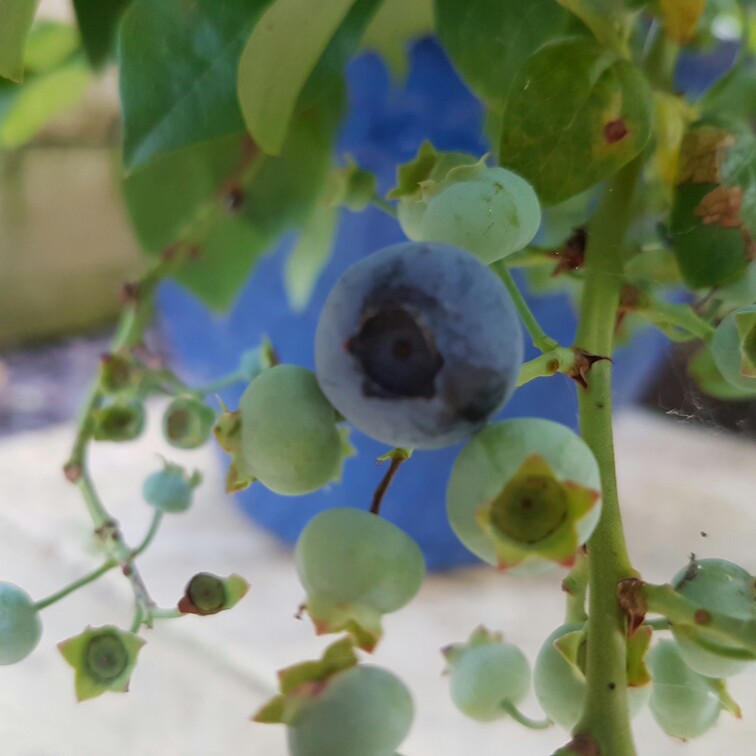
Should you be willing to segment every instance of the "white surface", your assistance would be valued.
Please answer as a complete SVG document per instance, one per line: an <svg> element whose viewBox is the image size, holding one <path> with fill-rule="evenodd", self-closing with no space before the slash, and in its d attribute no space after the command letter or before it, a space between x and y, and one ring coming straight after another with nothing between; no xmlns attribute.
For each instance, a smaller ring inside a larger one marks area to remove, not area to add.
<svg viewBox="0 0 756 756"><path fill-rule="evenodd" d="M248 596L234 610L212 617L165 621L142 633L147 640L128 695L109 694L81 705L74 702L72 672L56 651L55 642L80 632L87 623L129 625L132 613L128 583L116 572L43 612L45 631L39 647L23 664L0 668L0 752L5 756L230 756L241 754L285 755L284 728L247 721L274 686L276 669L317 655L332 638L315 638L309 621L293 619L302 595L289 552L252 525L222 493L222 478L212 449L180 453L164 447L154 420L145 438L128 445L97 445L91 466L105 501L119 520L130 543L138 543L151 515L140 494L142 479L159 465L156 451L206 472L193 509L183 516L168 516L153 546L139 562L150 590L161 605L173 605L194 572L242 573L252 585ZM439 648L464 638L481 622L504 633L533 659L542 640L562 618L561 570L536 578L514 578L484 567L429 577L417 600L385 621L386 633L374 660L398 673L412 689L418 711L412 733L400 750L407 756L523 756L548 754L569 738L562 731L528 732L510 721L484 725L467 720L450 704ZM647 579L664 582L685 563L689 553L727 558L756 573L756 444L641 414L621 415L617 425L618 471L631 554ZM59 472L74 432L66 426L6 439L0 445L0 579L17 582L38 599L100 564L92 550L87 515L75 489ZM639 753L649 756L753 753L756 740L756 668L731 681L731 691L743 706L743 721L723 714L714 732L685 746L661 734L646 711L635 723ZM532 716L540 716L532 698L523 708Z"/></svg>

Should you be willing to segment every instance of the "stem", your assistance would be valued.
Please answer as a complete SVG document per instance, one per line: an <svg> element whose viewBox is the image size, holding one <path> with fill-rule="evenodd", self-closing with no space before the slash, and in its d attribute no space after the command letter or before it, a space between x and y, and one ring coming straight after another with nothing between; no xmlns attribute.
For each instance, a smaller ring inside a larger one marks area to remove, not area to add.
<svg viewBox="0 0 756 756"><path fill-rule="evenodd" d="M492 266L493 269L501 279L511 296L521 319L532 340L533 345L542 352L546 352L556 349L560 344L547 335L538 322L517 286L511 273L503 261L499 261Z"/></svg>
<svg viewBox="0 0 756 756"><path fill-rule="evenodd" d="M634 756L635 752L630 725L627 701L626 634L625 616L616 600L617 583L622 579L634 575L627 553L618 499L613 446L611 404L611 361L602 360L591 367L586 390L578 390L581 434L597 459L602 480L603 506L601 519L588 544L589 564L589 618L587 624L587 655L586 666L587 692L584 712L574 732L587 735L598 744L601 753L613 756ZM589 225L585 267L586 273L576 345L592 354L607 355L612 353L616 317L622 284L621 246L629 223L631 199L642 167L640 155L617 173L607 188L595 215Z"/></svg>
<svg viewBox="0 0 756 756"><path fill-rule="evenodd" d="M665 618L658 618L654 619L648 619L643 621L643 626L651 627L653 631L663 631L671 629L671 623Z"/></svg>
<svg viewBox="0 0 756 756"><path fill-rule="evenodd" d="M130 561L133 560L148 548L158 531L160 525L164 514L162 510L156 510L154 514L149 528L143 540L130 554Z"/></svg>
<svg viewBox="0 0 756 756"><path fill-rule="evenodd" d="M152 315L155 294L162 280L191 260L219 219L228 209L228 190L250 181L259 167L258 151L252 140L244 139L240 159L218 192L209 202L200 206L182 237L176 244L165 249L153 266L136 282L125 284L123 292L124 305L110 349L112 353L131 349L141 343ZM151 627L153 614L157 610L135 563L135 558L150 545L158 529L163 513L156 513L142 543L135 549L131 549L125 541L116 522L109 514L100 499L87 469L86 458L88 445L93 436L96 410L100 408L106 399L98 378L93 381L80 416L77 432L70 456L64 467L65 476L80 489L96 531L113 563L119 566L131 585L136 602L134 624L137 629L144 623ZM167 370L160 378L174 389L182 387L182 382ZM56 594L56 600L69 591L70 587Z"/></svg>
<svg viewBox="0 0 756 756"><path fill-rule="evenodd" d="M143 612L149 624L149 612L154 603L148 592L137 567L133 562L132 551L124 540L116 522L112 519L100 500L92 481L85 469L81 473L76 483L84 499L95 527L95 531L102 541L110 557L119 564L124 575L128 578L138 605Z"/></svg>
<svg viewBox="0 0 756 756"><path fill-rule="evenodd" d="M378 458L378 461L384 461L390 458L390 466L384 477L378 486L374 494L370 510L372 514L378 515L383 498L390 484L396 475L401 464L411 457L412 451L407 449L397 448Z"/></svg>
<svg viewBox="0 0 756 756"><path fill-rule="evenodd" d="M575 369L576 353L572 348L562 347L556 347L555 349L545 352L530 361L523 363L518 377L517 386L521 386L539 377L548 377L560 372L568 374Z"/></svg>
<svg viewBox="0 0 756 756"><path fill-rule="evenodd" d="M568 575L562 582L562 589L567 595L566 601L565 624L572 624L583 623L587 620L588 616L585 610L585 606L588 584L589 570L587 554L581 550L577 555L575 564Z"/></svg>
<svg viewBox="0 0 756 756"><path fill-rule="evenodd" d="M135 608L135 614L128 632L136 634L140 628L142 624L143 616L143 611L141 605L137 604Z"/></svg>
<svg viewBox="0 0 756 756"><path fill-rule="evenodd" d="M529 729L539 730L550 728L553 724L549 719L539 720L535 720L525 715L510 701L501 702L501 708L518 723Z"/></svg>
<svg viewBox="0 0 756 756"><path fill-rule="evenodd" d="M118 565L116 560L110 559L94 570L47 597L37 602L33 606L34 610L39 611L53 604L86 585L95 581L100 577Z"/></svg>
<svg viewBox="0 0 756 756"><path fill-rule="evenodd" d="M376 194L372 197L371 201L374 206L393 218L397 217L396 207L382 197Z"/></svg>
<svg viewBox="0 0 756 756"><path fill-rule="evenodd" d="M673 625L680 628L705 628L707 634L719 636L725 645L728 641L737 643L746 653L733 655L751 659L756 658L756 620L740 619L710 610L687 599L670 585L656 585L641 583L638 590L647 611L662 615Z"/></svg>
<svg viewBox="0 0 756 756"><path fill-rule="evenodd" d="M654 324L660 326L670 326L687 332L691 337L700 339L707 343L714 336L715 328L702 318L697 315L689 305L673 303L656 300L651 303L649 307L636 310L637 314L641 315Z"/></svg>
<svg viewBox="0 0 756 756"><path fill-rule="evenodd" d="M219 377L205 386L193 390L193 392L203 397L214 394L237 383L247 380L242 372L237 370L227 375Z"/></svg>
<svg viewBox="0 0 756 756"><path fill-rule="evenodd" d="M538 267L548 265L553 266L555 262L555 257L552 253L535 249L526 248L507 257L506 260L506 265L508 269L529 268Z"/></svg>

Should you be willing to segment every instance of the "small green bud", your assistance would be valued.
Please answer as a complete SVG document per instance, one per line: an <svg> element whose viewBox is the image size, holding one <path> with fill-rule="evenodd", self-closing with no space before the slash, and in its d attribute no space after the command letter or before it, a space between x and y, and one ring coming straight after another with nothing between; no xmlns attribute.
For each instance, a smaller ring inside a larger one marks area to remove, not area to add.
<svg viewBox="0 0 756 756"><path fill-rule="evenodd" d="M332 168L322 194L321 201L329 208L345 207L355 212L359 212L365 209L371 202L375 196L377 187L377 180L374 174L367 170L360 167L350 156L346 156L345 165L342 167Z"/></svg>
<svg viewBox="0 0 756 756"><path fill-rule="evenodd" d="M143 496L150 505L161 511L177 513L187 510L191 504L193 490L201 483L202 478L200 473L196 470L190 477L182 467L166 462L163 469L148 476L143 485Z"/></svg>
<svg viewBox="0 0 756 756"><path fill-rule="evenodd" d="M241 576L234 574L226 578L203 572L192 577L185 590L185 594L178 603L178 608L182 613L189 614L209 615L232 608L246 593L248 589L248 584Z"/></svg>
<svg viewBox="0 0 756 756"><path fill-rule="evenodd" d="M209 439L215 419L215 412L200 398L190 395L178 397L171 402L163 417L163 430L166 440L174 447L186 449L193 449L203 444Z"/></svg>
<svg viewBox="0 0 756 756"><path fill-rule="evenodd" d="M264 370L272 367L278 363L278 358L272 344L267 337L263 337L260 346L243 352L239 360L239 372L241 376L245 381L250 382L260 374Z"/></svg>
<svg viewBox="0 0 756 756"><path fill-rule="evenodd" d="M14 584L6 582L0 582L0 665L9 665L20 661L32 653L39 641L42 631L42 627L38 612L34 607L31 597L19 587Z"/></svg>
<svg viewBox="0 0 756 756"><path fill-rule="evenodd" d="M88 628L82 633L58 644L58 648L65 659L75 670L75 688L77 699L81 701L96 697L106 692L127 692L131 675L136 664L138 652L145 642L133 633L124 631L114 626L105 626L98 628Z"/></svg>
<svg viewBox="0 0 756 756"><path fill-rule="evenodd" d="M95 440L120 442L133 440L141 434L145 424L145 414L143 406L140 402L133 401L125 402L117 401L96 411L94 417L94 427L93 436Z"/></svg>

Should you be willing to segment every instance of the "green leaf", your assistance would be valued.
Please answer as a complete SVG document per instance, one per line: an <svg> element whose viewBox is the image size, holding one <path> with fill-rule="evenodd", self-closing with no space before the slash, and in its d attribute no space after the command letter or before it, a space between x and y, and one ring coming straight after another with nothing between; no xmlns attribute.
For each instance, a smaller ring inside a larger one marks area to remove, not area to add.
<svg viewBox="0 0 756 756"><path fill-rule="evenodd" d="M519 174L533 185L543 206L559 203L611 176L638 154L647 142L651 132L652 104L651 93L646 79L632 64L603 49L599 44L582 38L570 38L545 45L532 55L516 76L505 105L500 151L500 164Z"/></svg>
<svg viewBox="0 0 756 756"><path fill-rule="evenodd" d="M148 252L156 254L180 239L183 230L192 224L204 204L211 200L239 160L241 152L241 134L204 143L169 154L130 174L124 179L123 190L127 208L139 241Z"/></svg>
<svg viewBox="0 0 756 756"><path fill-rule="evenodd" d="M319 102L302 109L295 119L280 157L258 154L252 180L242 188L243 201L237 215L223 215L207 230L199 243L200 255L182 268L177 278L209 305L222 310L229 307L250 274L255 262L285 229L304 222L324 184L331 162L331 153L344 102L343 85L327 91ZM210 204L218 203L217 193L240 160L243 136L238 134L197 145L163 157L125 177L123 188L127 207L138 238L148 252L156 254L182 238L203 216Z"/></svg>
<svg viewBox="0 0 756 756"><path fill-rule="evenodd" d="M80 39L76 28L70 25L47 21L41 21L34 24L27 38L24 59L24 65L26 73L43 73L59 66L79 49Z"/></svg>
<svg viewBox="0 0 756 756"><path fill-rule="evenodd" d="M582 21L592 32L596 38L603 46L620 54L627 56L626 30L627 14L624 8L624 0L555 0L558 2Z"/></svg>
<svg viewBox="0 0 756 756"><path fill-rule="evenodd" d="M437 31L443 45L460 74L473 91L493 109L500 112L510 86L516 73L531 54L544 43L562 35L566 28L568 13L554 0L479 0L475 2L461 2L457 0L435 0L435 18Z"/></svg>
<svg viewBox="0 0 756 756"><path fill-rule="evenodd" d="M121 24L119 57L121 64L120 85L124 124L124 161L127 169L133 169L162 154L203 141L241 132L244 127L236 96L236 76L240 55L249 32L270 0L162 0L158 3L148 0L135 0L124 15Z"/></svg>
<svg viewBox="0 0 756 756"><path fill-rule="evenodd" d="M145 249L154 256L181 239L186 230L196 224L211 203L218 203L217 192L240 159L242 137L237 135L195 146L166 156L131 174L124 180L123 187L127 208L138 238ZM241 217L223 214L208 228L198 244L199 254L180 269L175 278L211 307L221 310L230 307L257 260L271 244L271 236L253 226Z"/></svg>
<svg viewBox="0 0 756 756"><path fill-rule="evenodd" d="M75 61L50 73L32 78L22 87L12 91L12 100L8 100L0 112L0 147L7 149L15 149L30 141L42 127L74 105L83 95L90 80L90 73L84 64Z"/></svg>
<svg viewBox="0 0 756 756"><path fill-rule="evenodd" d="M272 155L280 154L295 112L322 99L340 82L343 68L358 46L366 28L382 0L331 0L319 6L319 13L312 17L309 0L277 0L253 31L242 56L239 68L239 99L248 129L263 151Z"/></svg>
<svg viewBox="0 0 756 756"><path fill-rule="evenodd" d="M362 43L362 49L374 50L381 54L395 78L401 80L405 78L408 70L407 47L409 41L432 32L434 25L432 0L385 0L365 31Z"/></svg>
<svg viewBox="0 0 756 756"><path fill-rule="evenodd" d="M0 0L0 76L16 82L21 82L23 78L23 63L25 42L34 18L39 0Z"/></svg>
<svg viewBox="0 0 756 756"><path fill-rule="evenodd" d="M132 0L72 0L85 51L92 66L97 68L103 65L108 59L114 46L117 24L126 8Z"/></svg>
<svg viewBox="0 0 756 756"><path fill-rule="evenodd" d="M748 58L743 65L730 71L713 85L705 94L700 103L700 107L702 116L725 116L745 121L750 118L755 124L754 102L756 102L756 60Z"/></svg>
<svg viewBox="0 0 756 756"><path fill-rule="evenodd" d="M311 0L278 0L264 13L260 22L254 29L244 49L239 66L238 85L239 100L244 118L251 135L264 152L275 155L280 154L300 93L332 38L356 0L331 0L321 3L317 13L311 13Z"/></svg>
<svg viewBox="0 0 756 756"><path fill-rule="evenodd" d="M302 310L307 306L320 274L330 258L338 215L337 209L322 202L317 202L302 229L296 244L288 257L284 271L284 282L291 307L295 310Z"/></svg>
<svg viewBox="0 0 756 756"><path fill-rule="evenodd" d="M711 397L726 401L745 401L753 398L753 392L732 385L723 377L716 365L708 349L703 348L691 358L688 367L688 372L700 390Z"/></svg>
<svg viewBox="0 0 756 756"><path fill-rule="evenodd" d="M280 156L260 155L254 182L248 189L247 198L242 213L261 232L277 235L288 227L304 223L316 198L320 194L331 165L331 153L344 110L346 97L342 78L338 76L331 86L323 88L319 98L310 104L301 106L293 120Z"/></svg>
<svg viewBox="0 0 756 756"><path fill-rule="evenodd" d="M263 234L242 219L230 217L215 225L208 234L202 246L200 255L182 267L176 276L177 280L202 299L204 303L215 310L226 311L232 306L239 291L249 277L257 261L271 245L271 237Z"/></svg>

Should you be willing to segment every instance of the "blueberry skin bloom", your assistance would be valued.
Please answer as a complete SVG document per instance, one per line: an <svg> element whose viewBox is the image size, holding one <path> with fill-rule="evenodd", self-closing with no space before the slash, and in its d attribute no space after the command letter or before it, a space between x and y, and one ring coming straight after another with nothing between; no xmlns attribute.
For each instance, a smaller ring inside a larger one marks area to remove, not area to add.
<svg viewBox="0 0 756 756"><path fill-rule="evenodd" d="M437 448L453 444L479 429L508 399L514 390L523 358L522 331L512 299L496 275L470 253L450 245L438 243L401 243L381 250L351 266L336 283L323 306L315 337L316 375L323 393L348 421L374 439L395 447Z"/></svg>

